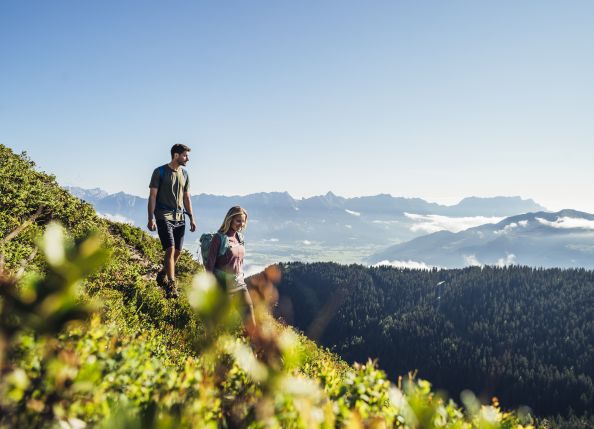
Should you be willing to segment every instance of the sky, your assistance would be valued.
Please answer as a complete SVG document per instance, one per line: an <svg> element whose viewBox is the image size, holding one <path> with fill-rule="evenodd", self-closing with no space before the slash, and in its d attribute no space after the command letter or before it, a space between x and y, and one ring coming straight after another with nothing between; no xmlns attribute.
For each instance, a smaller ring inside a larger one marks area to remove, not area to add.
<svg viewBox="0 0 594 429"><path fill-rule="evenodd" d="M188 169L193 194L241 195L258 192L287 191L297 198L333 192L346 197L386 193L452 205L467 196L517 195L534 200L552 210L570 208L593 212L594 147L594 1L308 1L103 1L99 2L3 0L0 4L0 142L17 152L26 151L40 169L55 175L61 184L146 196L152 169L170 160L169 149L176 142L192 147Z"/></svg>

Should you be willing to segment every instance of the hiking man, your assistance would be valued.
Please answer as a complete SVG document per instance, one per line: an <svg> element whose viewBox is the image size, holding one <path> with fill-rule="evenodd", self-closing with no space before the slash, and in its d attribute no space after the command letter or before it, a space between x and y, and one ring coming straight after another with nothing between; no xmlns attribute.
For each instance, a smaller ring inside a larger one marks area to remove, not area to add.
<svg viewBox="0 0 594 429"><path fill-rule="evenodd" d="M190 218L190 231L194 232L196 228L196 223L193 216L189 190L189 179L187 171L183 168L189 160L188 152L192 149L182 144L174 144L171 149L171 162L157 168L153 172L149 186L150 192L148 202L148 230L153 231L158 230L158 234L164 251L165 251L164 266L157 275L157 283L165 289L167 298L178 297L178 291L175 274L175 265L181 254L185 230L185 214Z"/></svg>

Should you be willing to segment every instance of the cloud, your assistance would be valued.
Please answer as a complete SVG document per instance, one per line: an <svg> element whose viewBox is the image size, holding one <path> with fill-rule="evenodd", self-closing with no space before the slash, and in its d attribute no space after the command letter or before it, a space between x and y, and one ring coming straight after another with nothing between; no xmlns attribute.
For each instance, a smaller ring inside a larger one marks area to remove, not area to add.
<svg viewBox="0 0 594 429"><path fill-rule="evenodd" d="M594 246L590 245L582 244L569 244L565 246L565 247L570 250L593 254L594 252Z"/></svg>
<svg viewBox="0 0 594 429"><path fill-rule="evenodd" d="M346 209L345 208L345 212L354 216L361 216L361 213L359 212L353 211Z"/></svg>
<svg viewBox="0 0 594 429"><path fill-rule="evenodd" d="M497 234L507 234L518 227L518 223L512 222L504 227L502 230L496 231L494 232Z"/></svg>
<svg viewBox="0 0 594 429"><path fill-rule="evenodd" d="M581 218L560 217L553 221L549 221L545 219L541 218L536 218L537 221L543 225L559 229L579 229L594 230L594 220L590 220Z"/></svg>
<svg viewBox="0 0 594 429"><path fill-rule="evenodd" d="M304 240L301 242L305 245L311 245L312 243L312 242L308 240Z"/></svg>
<svg viewBox="0 0 594 429"><path fill-rule="evenodd" d="M396 260L392 261L384 260L379 262L372 265L373 267L382 266L391 266L397 268L422 269L420 270L430 270L435 267L426 264L425 262L411 261L413 260L403 261Z"/></svg>
<svg viewBox="0 0 594 429"><path fill-rule="evenodd" d="M261 241L268 242L279 242L279 239L277 238L271 238L269 239L264 239Z"/></svg>
<svg viewBox="0 0 594 429"><path fill-rule="evenodd" d="M528 226L529 222L528 220L524 220L517 222L513 222L507 225L502 229L494 232L496 234L508 234L514 230L520 227L525 228Z"/></svg>
<svg viewBox="0 0 594 429"><path fill-rule="evenodd" d="M352 229L352 225L346 224L345 223L345 227L349 229Z"/></svg>
<svg viewBox="0 0 594 429"><path fill-rule="evenodd" d="M437 215L423 215L407 213L404 213L406 217L416 222L409 229L414 232L421 232L432 233L445 230L452 232L459 232L474 227L490 223L496 223L502 220L502 217L486 217L482 216L468 217L452 217Z"/></svg>
<svg viewBox="0 0 594 429"><path fill-rule="evenodd" d="M114 215L107 213L101 213L97 212L98 216L109 220L115 222L124 223L132 225L134 225L134 221L124 216L118 214Z"/></svg>
<svg viewBox="0 0 594 429"><path fill-rule="evenodd" d="M247 264L243 266L244 270L244 273L245 277L248 277L255 274L262 272L266 267L267 266L261 265L255 265Z"/></svg>
<svg viewBox="0 0 594 429"><path fill-rule="evenodd" d="M383 224L387 225L396 224L400 222L397 220L390 220L386 221L382 220L373 220L372 223L377 224Z"/></svg>
<svg viewBox="0 0 594 429"><path fill-rule="evenodd" d="M481 267L485 264L483 264L477 259L475 255L465 255L464 258L465 264L469 266L479 266Z"/></svg>
<svg viewBox="0 0 594 429"><path fill-rule="evenodd" d="M512 265L516 262L516 258L514 254L507 254L505 258L500 258L496 263L497 266L502 267L510 265Z"/></svg>

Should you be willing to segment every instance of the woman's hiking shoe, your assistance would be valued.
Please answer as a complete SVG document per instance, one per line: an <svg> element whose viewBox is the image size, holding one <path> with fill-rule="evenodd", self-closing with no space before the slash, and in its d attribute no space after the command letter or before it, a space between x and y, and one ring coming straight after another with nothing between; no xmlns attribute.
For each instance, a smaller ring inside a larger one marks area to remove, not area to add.
<svg viewBox="0 0 594 429"><path fill-rule="evenodd" d="M166 297L169 298L176 298L179 296L179 292L177 286L177 284L175 280L170 280L164 285Z"/></svg>
<svg viewBox="0 0 594 429"><path fill-rule="evenodd" d="M165 286L167 281L167 276L165 268L162 268L158 273L156 277L156 281L159 286Z"/></svg>

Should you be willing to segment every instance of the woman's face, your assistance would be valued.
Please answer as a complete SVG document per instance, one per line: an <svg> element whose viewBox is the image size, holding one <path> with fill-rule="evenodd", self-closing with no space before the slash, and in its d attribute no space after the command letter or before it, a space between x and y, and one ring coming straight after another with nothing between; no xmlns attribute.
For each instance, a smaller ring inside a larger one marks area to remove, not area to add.
<svg viewBox="0 0 594 429"><path fill-rule="evenodd" d="M240 214L233 217L231 223L231 229L236 232L241 231L244 227L246 222L246 218L245 214Z"/></svg>

